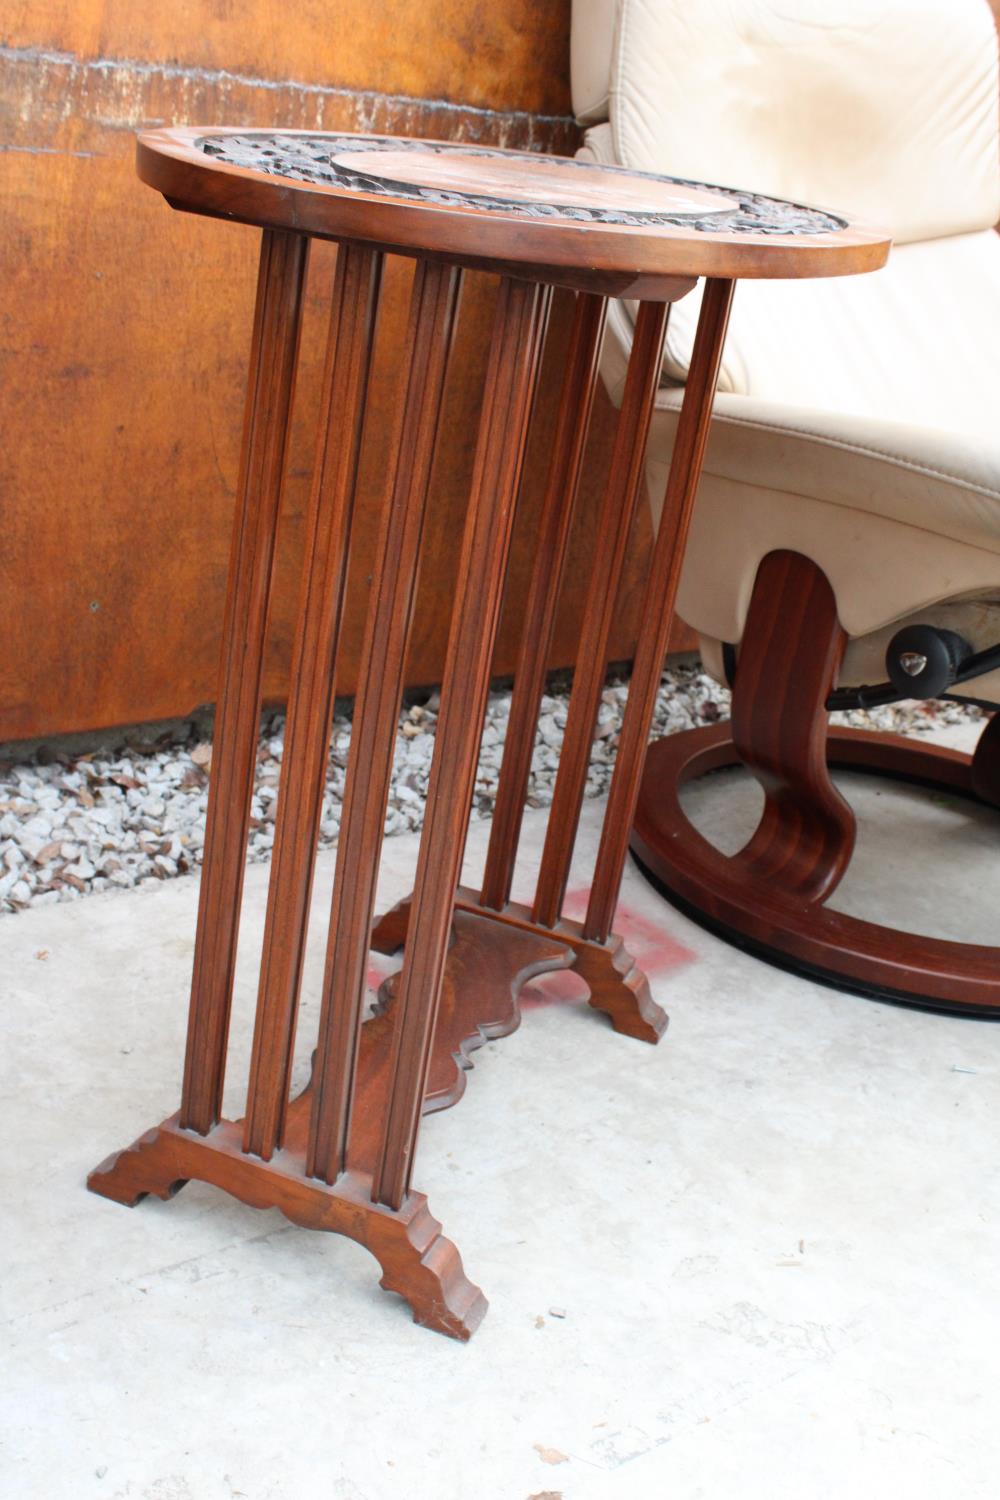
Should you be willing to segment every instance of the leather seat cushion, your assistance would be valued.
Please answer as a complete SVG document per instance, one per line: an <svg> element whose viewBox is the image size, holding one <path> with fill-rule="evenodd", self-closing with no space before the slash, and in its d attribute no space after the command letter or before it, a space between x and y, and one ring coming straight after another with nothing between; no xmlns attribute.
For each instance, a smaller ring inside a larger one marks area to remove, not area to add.
<svg viewBox="0 0 1000 1500"><path fill-rule="evenodd" d="M718 389L770 401L879 417L897 422L988 434L997 427L997 360L1000 349L1000 236L991 229L895 247L885 268L869 275L799 281L742 281L736 289ZM664 379L682 383L687 377L701 296L700 288L671 307L664 361ZM613 399L619 397L632 336L635 304L614 302L609 307L609 348L604 371ZM582 158L613 162L608 126L588 131Z"/></svg>
<svg viewBox="0 0 1000 1500"><path fill-rule="evenodd" d="M890 228L898 243L987 228L1000 218L1000 163L997 151L997 49L993 19L987 0L889 0L701 0L575 0L571 43L575 106L582 121L610 118L616 160L625 166L735 186L831 208Z"/></svg>
<svg viewBox="0 0 1000 1500"><path fill-rule="evenodd" d="M772 549L786 547L813 558L832 579L844 628L853 636L872 631L926 604L1000 586L1000 430L991 439L724 394L718 395L678 601L680 615L702 633L723 640L739 640L758 563ZM646 455L653 510L661 507L682 392L663 389L658 398Z"/></svg>

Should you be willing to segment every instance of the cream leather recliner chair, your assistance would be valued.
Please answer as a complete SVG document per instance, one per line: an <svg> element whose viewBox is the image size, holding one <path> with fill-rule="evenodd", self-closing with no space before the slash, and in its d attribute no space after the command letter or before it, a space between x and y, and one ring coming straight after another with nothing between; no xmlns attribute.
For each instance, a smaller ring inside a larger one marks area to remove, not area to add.
<svg viewBox="0 0 1000 1500"><path fill-rule="evenodd" d="M754 190L835 209L890 228L896 244L886 269L867 277L801 282L743 282L736 292L714 419L678 601L679 614L699 633L706 668L734 685L733 724L673 737L652 748L632 843L640 860L675 900L740 943L854 988L943 1006L1000 1009L1000 950L928 940L841 916L824 905L851 858L854 818L826 775L826 759L912 776L1000 804L1000 738L988 728L972 761L894 738L827 730L826 707L951 693L1000 703L1000 235L997 40L988 0L573 0L572 91L587 159ZM738 759L751 766L768 794L762 826L739 855L726 859L700 837L681 812L676 789L684 779ZM694 294L673 308L646 466L654 505L662 495L699 304ZM628 308L613 302L601 370L613 398L621 391L632 334Z"/></svg>

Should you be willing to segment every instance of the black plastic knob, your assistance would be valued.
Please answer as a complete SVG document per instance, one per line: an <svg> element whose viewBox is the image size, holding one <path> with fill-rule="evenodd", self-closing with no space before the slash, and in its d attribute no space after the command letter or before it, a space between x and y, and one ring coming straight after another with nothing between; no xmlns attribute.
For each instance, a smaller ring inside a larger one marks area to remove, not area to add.
<svg viewBox="0 0 1000 1500"><path fill-rule="evenodd" d="M940 697L953 685L962 666L973 655L973 648L956 632L928 625L918 624L904 627L892 638L886 653L886 672L894 687L903 697L921 699Z"/></svg>

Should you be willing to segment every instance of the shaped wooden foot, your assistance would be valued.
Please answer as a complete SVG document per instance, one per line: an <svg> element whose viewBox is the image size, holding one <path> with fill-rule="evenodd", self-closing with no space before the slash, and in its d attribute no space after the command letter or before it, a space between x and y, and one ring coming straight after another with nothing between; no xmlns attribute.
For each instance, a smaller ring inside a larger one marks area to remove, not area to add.
<svg viewBox="0 0 1000 1500"><path fill-rule="evenodd" d="M153 1128L127 1148L107 1156L87 1177L88 1190L132 1208L150 1194L167 1201L184 1187L189 1179L176 1174L176 1164L162 1141L162 1129Z"/></svg>
<svg viewBox="0 0 1000 1500"><path fill-rule="evenodd" d="M486 1312L487 1302L480 1289L466 1277L458 1250L443 1234L422 1193L410 1192L399 1211L391 1211L371 1201L371 1180L348 1173L331 1187L303 1175L304 1155L288 1149L266 1163L242 1153L242 1122L223 1121L204 1137L182 1130L175 1115L127 1149L107 1159L87 1178L90 1190L131 1207L149 1193L165 1198L192 1179L214 1184L253 1208L277 1208L291 1221L303 1227L344 1234L369 1250L381 1264L383 1289L398 1293L409 1305L416 1323L460 1340L468 1340Z"/></svg>
<svg viewBox="0 0 1000 1500"><path fill-rule="evenodd" d="M613 935L602 945L582 939L572 944L575 954L573 969L590 988L589 1006L608 1016L616 1032L653 1044L657 1043L668 1027L668 1016L652 997L647 976L636 964L620 937Z"/></svg>
<svg viewBox="0 0 1000 1500"><path fill-rule="evenodd" d="M410 1305L416 1322L455 1338L468 1339L488 1307L481 1290L466 1278L459 1253L430 1213L424 1195L409 1191L397 1211L373 1201L373 1179L396 1021L392 979L382 988L380 1010L362 1026L354 1122L347 1170L331 1185L305 1173L313 1090L312 1083L288 1105L284 1146L267 1161L244 1149L244 1122L222 1121L206 1135L182 1129L177 1115L99 1165L87 1180L90 1190L130 1207L149 1194L167 1199L192 1178L212 1183L255 1208L276 1207L301 1226L346 1234L369 1249L382 1265L382 1287L400 1294ZM491 1038L509 1034L520 1022L518 996L523 985L536 975L571 965L571 945L554 935L506 929L459 910L446 965L424 1101L424 1114L451 1106L464 1094L471 1054Z"/></svg>
<svg viewBox="0 0 1000 1500"><path fill-rule="evenodd" d="M550 939L573 950L568 966L584 980L590 991L589 1005L608 1016L615 1031L655 1045L668 1028L668 1016L652 997L646 975L639 969L619 936L612 934L604 944L584 938L582 924L562 918L551 930L532 922L529 908L510 902L499 912L480 907L475 892L464 887L459 889L456 912L476 917L499 928ZM373 929L372 946L378 951L390 955L405 945L409 910L409 897L386 912Z"/></svg>

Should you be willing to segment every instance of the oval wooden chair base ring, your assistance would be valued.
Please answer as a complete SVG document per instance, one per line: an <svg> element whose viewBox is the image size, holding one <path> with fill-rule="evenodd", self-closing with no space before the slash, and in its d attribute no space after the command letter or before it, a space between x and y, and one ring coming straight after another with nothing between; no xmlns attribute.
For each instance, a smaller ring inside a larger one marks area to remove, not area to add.
<svg viewBox="0 0 1000 1500"><path fill-rule="evenodd" d="M669 900L692 919L739 947L779 966L821 982L870 997L927 1008L993 1017L1000 1016L1000 948L931 938L886 927L830 909L822 901L783 891L778 882L749 878L743 854L724 856L697 832L681 808L679 788L709 772L742 764L728 722L667 737L650 747L630 846L642 874ZM897 778L995 806L992 798L979 795L974 757L884 733L842 729L829 731L828 766Z"/></svg>

